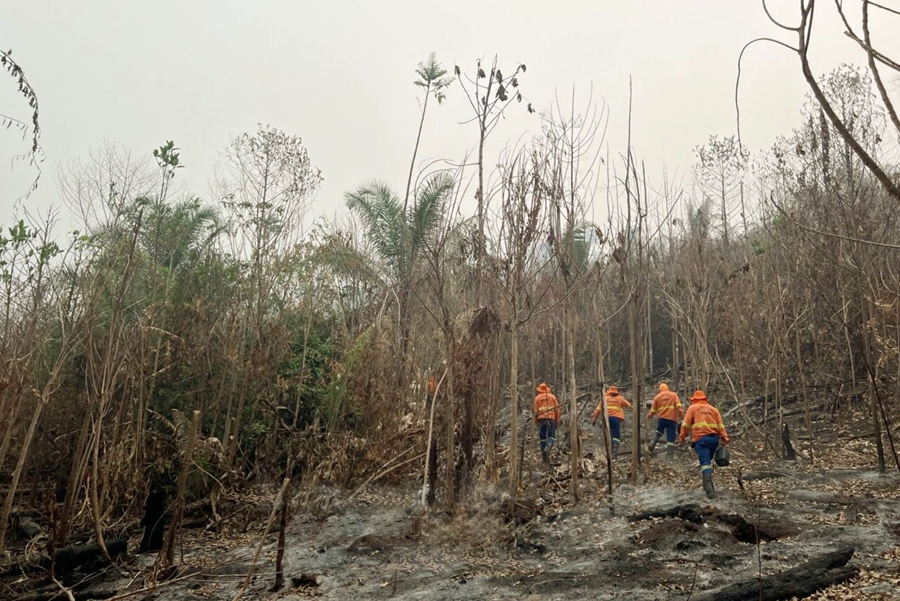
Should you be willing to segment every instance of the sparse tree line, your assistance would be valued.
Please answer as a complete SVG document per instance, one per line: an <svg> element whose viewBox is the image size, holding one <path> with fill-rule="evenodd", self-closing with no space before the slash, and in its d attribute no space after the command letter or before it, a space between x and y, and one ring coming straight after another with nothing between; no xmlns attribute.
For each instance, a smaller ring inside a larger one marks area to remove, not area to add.
<svg viewBox="0 0 900 601"><path fill-rule="evenodd" d="M154 490L174 496L182 473L189 499L218 498L230 488L291 477L296 492L308 495L316 484L358 485L379 478L422 478L424 501L453 507L479 482L504 482L515 495L534 440L529 410L535 386L546 380L561 399L572 495L579 496L580 429L603 384L616 383L634 398L633 476L638 475L641 414L648 381L663 374L680 392L711 388L726 408L761 394L771 420L758 424L772 454L781 454L782 403L788 394L801 396L810 443L800 450L815 460L814 412L870 414L879 468L892 464L900 378L900 205L869 161L897 182L895 119L876 93L871 71L844 65L818 83L840 125L824 111L818 93L812 94L796 127L766 150L750 154L736 138L710 137L689 175L676 179L641 161L630 144L619 154L604 142L608 114L588 95L536 111L524 95L526 67L478 63L469 75L458 67L453 80L432 55L417 71L422 113L403 197L389 182L371 181L346 192L343 216L308 224L304 217L323 177L299 138L266 126L231 140L208 198L179 189L180 153L171 141L144 157L110 145L58 169L59 199L80 222L79 232L61 236L52 219L28 213L14 219L0 237L0 437L0 471L3 475L0 544L20 507L44 507L59 546L76 530L90 530L102 546L105 533L138 516ZM441 103L455 95L473 107L473 156L454 166L418 171L417 150L427 126L428 98ZM486 142L511 109L534 113L537 136L491 157ZM432 396L425 389L429 375L439 382ZM461 208L473 199L478 211L471 217ZM196 436L190 422L200 412Z"/></svg>

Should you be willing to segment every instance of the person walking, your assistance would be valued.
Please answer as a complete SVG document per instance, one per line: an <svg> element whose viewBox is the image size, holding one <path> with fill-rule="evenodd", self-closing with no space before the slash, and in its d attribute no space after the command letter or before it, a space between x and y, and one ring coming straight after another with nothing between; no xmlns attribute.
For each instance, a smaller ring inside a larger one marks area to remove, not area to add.
<svg viewBox="0 0 900 601"><path fill-rule="evenodd" d="M692 445L698 457L704 489L708 498L714 499L716 495L713 483L713 461L716 451L720 444L727 445L729 438L718 409L709 404L707 397L702 390L697 390L690 399L690 405L684 417L678 443L683 444L690 433Z"/></svg>
<svg viewBox="0 0 900 601"><path fill-rule="evenodd" d="M607 389L605 396L607 407L607 411L609 418L609 426L612 445L612 457L615 458L618 452L618 448L621 441L621 428L625 418L624 410L631 407L630 402L621 395L615 386L612 386ZM592 420L592 424L596 424L597 420L602 414L602 400L598 404L593 413Z"/></svg>
<svg viewBox="0 0 900 601"><path fill-rule="evenodd" d="M430 409L432 403L434 399L436 392L437 384L434 375L430 375L427 382L426 409Z"/></svg>
<svg viewBox="0 0 900 601"><path fill-rule="evenodd" d="M541 383L537 389L538 394L534 400L534 419L538 426L541 454L544 465L549 465L549 451L555 442L555 434L560 418L559 402L556 396L552 394L549 386L545 383Z"/></svg>
<svg viewBox="0 0 900 601"><path fill-rule="evenodd" d="M680 399L676 392L671 392L666 383L660 383L658 393L654 398L646 419L650 420L657 415L657 429L652 435L648 446L651 454L664 434L667 440L665 460L673 460L676 443L678 422L682 419L684 412Z"/></svg>

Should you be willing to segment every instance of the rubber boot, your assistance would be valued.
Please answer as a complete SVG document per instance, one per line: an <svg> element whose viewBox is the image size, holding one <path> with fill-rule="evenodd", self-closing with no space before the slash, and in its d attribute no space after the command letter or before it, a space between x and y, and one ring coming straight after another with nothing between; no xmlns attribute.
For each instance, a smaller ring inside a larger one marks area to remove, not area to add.
<svg viewBox="0 0 900 601"><path fill-rule="evenodd" d="M709 471L703 473L703 487L706 493L707 498L711 499L715 499L716 495L713 483L712 477L712 473Z"/></svg>
<svg viewBox="0 0 900 601"><path fill-rule="evenodd" d="M659 441L662 436L662 432L656 431L652 435L648 445L649 450L652 454Z"/></svg>
<svg viewBox="0 0 900 601"><path fill-rule="evenodd" d="M544 465L549 465L549 453L546 449L542 449L544 450L541 450L542 462L543 460Z"/></svg>
<svg viewBox="0 0 900 601"><path fill-rule="evenodd" d="M619 442L613 442L612 445L611 449L612 455L612 461L616 461L618 454Z"/></svg>
<svg viewBox="0 0 900 601"><path fill-rule="evenodd" d="M675 447L672 445L667 445L666 453L665 458L666 461L671 461L674 459Z"/></svg>

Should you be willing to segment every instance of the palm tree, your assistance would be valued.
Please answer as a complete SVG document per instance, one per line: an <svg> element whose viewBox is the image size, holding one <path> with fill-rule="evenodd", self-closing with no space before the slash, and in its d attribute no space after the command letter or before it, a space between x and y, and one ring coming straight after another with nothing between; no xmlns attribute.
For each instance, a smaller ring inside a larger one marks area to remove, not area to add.
<svg viewBox="0 0 900 601"><path fill-rule="evenodd" d="M362 185L354 191L344 194L349 209L361 217L368 237L385 271L386 284L401 287L409 283L417 259L424 245L442 220L447 199L455 184L449 173L441 172L428 178L423 187L418 190L412 208L404 211L401 200L388 184L377 180Z"/></svg>
<svg viewBox="0 0 900 601"><path fill-rule="evenodd" d="M409 315L412 281L417 261L425 245L434 234L442 220L446 204L454 185L453 178L447 172L440 172L429 177L415 195L413 206L409 209L404 209L403 202L386 182L374 181L362 185L354 191L344 194L349 209L361 217L368 237L384 269L385 284L396 289L398 302L401 349L405 366L410 326ZM400 374L401 384L406 371L404 366Z"/></svg>
<svg viewBox="0 0 900 601"><path fill-rule="evenodd" d="M198 259L224 230L216 209L202 204L199 199L187 199L174 203L152 202L144 219L146 227L142 234L140 243L143 248L159 266L172 270L177 270Z"/></svg>

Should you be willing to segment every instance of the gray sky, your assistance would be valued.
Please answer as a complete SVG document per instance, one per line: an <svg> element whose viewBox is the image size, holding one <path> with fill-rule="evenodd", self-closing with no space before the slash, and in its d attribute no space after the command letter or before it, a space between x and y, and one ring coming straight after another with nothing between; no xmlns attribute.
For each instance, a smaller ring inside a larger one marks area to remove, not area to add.
<svg viewBox="0 0 900 601"><path fill-rule="evenodd" d="M482 2L259 0L156 0L152 3L115 0L3 0L0 4L0 46L13 49L39 96L46 159L41 186L27 203L40 208L59 203L53 174L57 163L81 156L108 140L146 154L169 138L182 150L181 182L206 199L216 162L230 135L253 130L260 121L302 136L314 163L323 170L325 181L313 206L316 215L329 214L342 207L342 192L371 177L386 179L403 192L418 119L418 91L412 84L415 65L433 51L449 69L455 62L470 70L476 58L499 55L502 69L510 73L518 61L528 65L520 88L538 110L575 87L584 99L592 85L595 98L606 100L610 114L607 140L613 155L625 150L629 74L634 78L633 142L652 174L686 172L694 161L693 148L713 134L735 133L734 88L737 58L743 44L757 36L783 34L768 23L757 0L626 0ZM765 147L797 124L805 90L796 57L784 49L759 45L747 55L741 92L744 142L754 151ZM461 125L469 108L457 84L452 86L445 106L430 108L419 159L441 156L459 160L477 141L475 125ZM12 131L0 132L0 225L10 222L12 205L27 187L34 172L19 164L10 173L8 158L27 148ZM864 58L839 31L830 3L825 2L814 60L819 73L843 61ZM538 118L515 107L494 135L490 154L538 128ZM0 113L27 118L27 108L4 72L0 76ZM797 3L778 1L786 19Z"/></svg>

